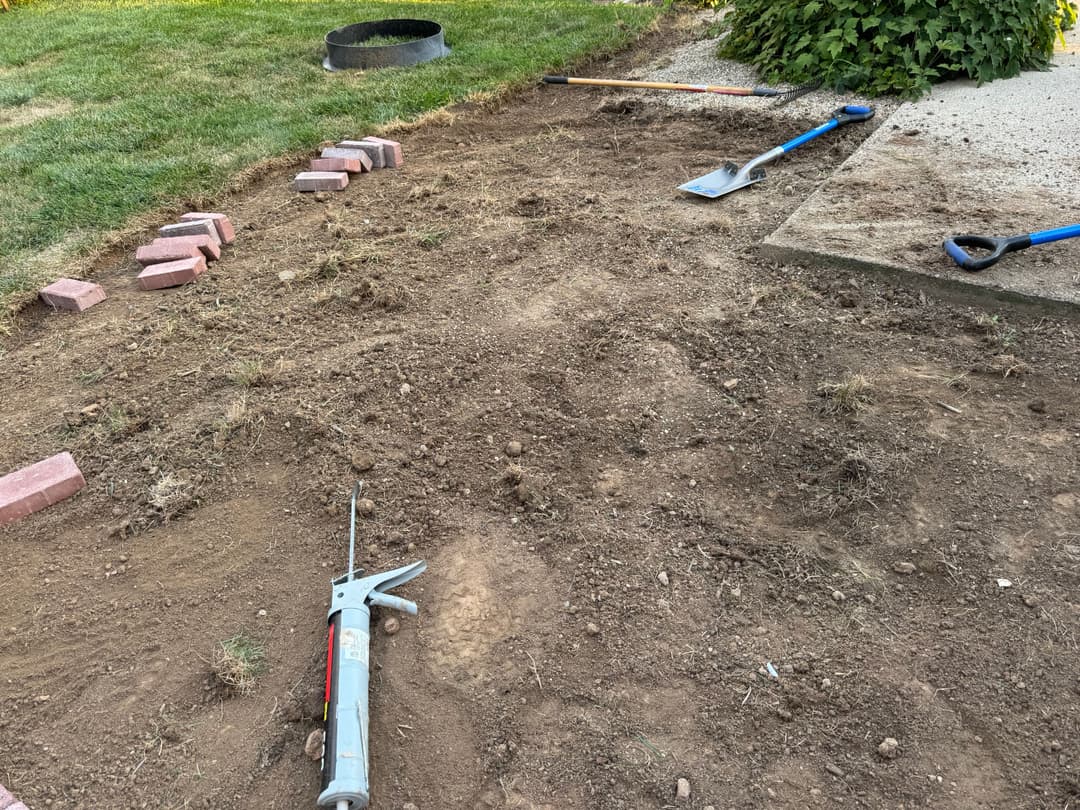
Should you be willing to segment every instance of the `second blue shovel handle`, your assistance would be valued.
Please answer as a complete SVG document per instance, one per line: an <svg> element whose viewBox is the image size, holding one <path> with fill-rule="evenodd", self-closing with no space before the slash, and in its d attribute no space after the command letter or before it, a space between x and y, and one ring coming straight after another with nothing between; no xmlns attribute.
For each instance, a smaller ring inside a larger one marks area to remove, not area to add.
<svg viewBox="0 0 1080 810"><path fill-rule="evenodd" d="M977 272L992 266L1005 254L1024 249L1032 245L1031 235L1025 234L1011 237L998 237L971 235L959 235L945 240L943 246L947 254L962 268L970 272ZM990 251L988 255L981 258L974 258L965 251L965 247Z"/></svg>
<svg viewBox="0 0 1080 810"><path fill-rule="evenodd" d="M864 121L873 117L874 111L873 107L854 105L847 105L836 110L828 121L780 146L781 152L786 153L833 129L845 124Z"/></svg>

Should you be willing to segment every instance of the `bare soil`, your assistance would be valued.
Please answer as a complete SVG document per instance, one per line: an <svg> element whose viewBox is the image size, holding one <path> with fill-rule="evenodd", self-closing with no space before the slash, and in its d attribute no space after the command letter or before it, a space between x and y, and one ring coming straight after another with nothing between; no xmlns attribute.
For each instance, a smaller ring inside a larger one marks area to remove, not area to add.
<svg viewBox="0 0 1080 810"><path fill-rule="evenodd" d="M6 471L69 448L90 482L76 498L0 531L0 781L33 808L313 808L320 775L302 745L321 719L329 579L345 569L349 490L362 477L375 512L360 522L363 565L374 571L425 557L430 570L402 591L421 605L395 635L372 634L373 802L375 808L513 808L814 807L1063 808L1080 802L1080 589L1079 353L1076 322L1037 314L964 308L850 273L767 262L757 245L853 151L865 131L837 131L770 169L767 181L712 203L684 197L674 187L729 160L743 161L793 134L758 101L719 112L673 112L648 97L555 88L529 90L496 107L469 107L402 136L407 165L359 178L340 195L293 194L283 171L217 203L238 225L238 240L196 285L167 292L138 292L130 250L101 258L96 273L111 298L80 317L31 308L2 344L2 463ZM210 675L214 644L244 630L266 645L268 667L249 696L224 694ZM655 41L605 67L614 76L655 56ZM690 780L690 800L676 801L677 779ZM861 374L870 387L830 389Z"/></svg>

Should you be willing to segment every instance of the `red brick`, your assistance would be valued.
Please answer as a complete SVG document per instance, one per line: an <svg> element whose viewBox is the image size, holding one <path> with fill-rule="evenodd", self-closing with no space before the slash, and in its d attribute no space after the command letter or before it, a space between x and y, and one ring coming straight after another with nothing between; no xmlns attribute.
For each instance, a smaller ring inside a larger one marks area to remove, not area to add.
<svg viewBox="0 0 1080 810"><path fill-rule="evenodd" d="M213 222L218 232L221 242L225 244L232 244L235 240L235 230L228 216L220 213L191 212L185 214L180 217L180 222L198 221L204 219L208 219Z"/></svg>
<svg viewBox="0 0 1080 810"><path fill-rule="evenodd" d="M221 238L215 225L212 220L203 219L203 220L176 223L164 226L159 229L159 235L164 238L207 234L214 241L220 244Z"/></svg>
<svg viewBox="0 0 1080 810"><path fill-rule="evenodd" d="M403 152L400 143L390 140L370 136L363 139L366 142L377 144L383 146L384 166L387 168L397 168L403 165Z"/></svg>
<svg viewBox="0 0 1080 810"><path fill-rule="evenodd" d="M206 262L204 257L200 256L177 261L151 265L138 275L138 284L142 290L153 290L182 285L196 280L198 276L206 271Z"/></svg>
<svg viewBox="0 0 1080 810"><path fill-rule="evenodd" d="M384 168L383 146L379 144L365 141L346 140L337 143L336 147L341 149L360 150L365 152L371 160L373 169L380 169Z"/></svg>
<svg viewBox="0 0 1080 810"><path fill-rule="evenodd" d="M330 148L324 148L321 153L321 158L342 158L359 162L361 171L368 172L372 171L372 160L365 150L332 147Z"/></svg>
<svg viewBox="0 0 1080 810"><path fill-rule="evenodd" d="M85 487L86 482L70 453L63 452L0 478L0 524L8 523L43 509L69 497ZM4 806L0 800L0 809ZM4 793L0 793L1 801Z"/></svg>
<svg viewBox="0 0 1080 810"><path fill-rule="evenodd" d="M62 278L42 289L39 294L45 303L55 308L80 312L106 299L107 295L100 285L80 280Z"/></svg>
<svg viewBox="0 0 1080 810"><path fill-rule="evenodd" d="M325 157L310 160L310 171L359 173L363 170L361 161L353 158L333 157Z"/></svg>
<svg viewBox="0 0 1080 810"><path fill-rule="evenodd" d="M136 261L144 268L154 264L204 255L197 244L186 240L193 239L201 239L208 244L212 244L207 236L200 237L178 237L166 239L155 239L151 245L140 246L136 252Z"/></svg>
<svg viewBox="0 0 1080 810"><path fill-rule="evenodd" d="M205 234L193 236L178 236L155 239L150 246L163 246L174 248L189 246L195 247L210 261L219 259L221 255L221 245ZM178 258L186 258L186 255Z"/></svg>
<svg viewBox="0 0 1080 810"><path fill-rule="evenodd" d="M344 172L301 172L294 180L294 185L297 191L335 191L344 189L349 184L349 175Z"/></svg>

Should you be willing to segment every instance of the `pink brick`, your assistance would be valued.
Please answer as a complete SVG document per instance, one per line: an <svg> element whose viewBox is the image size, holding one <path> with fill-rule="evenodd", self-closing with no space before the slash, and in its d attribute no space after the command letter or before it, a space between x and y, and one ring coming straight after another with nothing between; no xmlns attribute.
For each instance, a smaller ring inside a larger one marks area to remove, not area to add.
<svg viewBox="0 0 1080 810"><path fill-rule="evenodd" d="M217 229L221 242L225 244L232 244L235 240L235 230L228 216L220 213L191 212L185 214L180 217L180 222L200 221L198 220L207 219L212 221Z"/></svg>
<svg viewBox="0 0 1080 810"><path fill-rule="evenodd" d="M138 275L138 284L142 290L153 290L182 285L195 281L197 277L206 271L206 262L204 257L200 256L177 261L151 265Z"/></svg>
<svg viewBox="0 0 1080 810"><path fill-rule="evenodd" d="M297 191L335 191L344 189L349 183L348 173L342 172L328 172L315 171L311 172L303 172L297 175L294 180L294 185Z"/></svg>
<svg viewBox="0 0 1080 810"><path fill-rule="evenodd" d="M365 150L331 147L333 148L324 148L321 153L321 158L328 159L341 158L356 161L360 164L360 170L366 172L370 172L373 166L371 158Z"/></svg>
<svg viewBox="0 0 1080 810"><path fill-rule="evenodd" d="M397 168L404 164L403 153L400 143L393 141L370 136L363 139L366 142L377 144L383 146L384 164L386 168Z"/></svg>
<svg viewBox="0 0 1080 810"><path fill-rule="evenodd" d="M311 159L310 166L311 171L317 171L359 173L364 169L360 160L353 158L331 157Z"/></svg>
<svg viewBox="0 0 1080 810"><path fill-rule="evenodd" d="M342 149L357 150L364 151L371 160L373 169L380 169L384 168L383 146L377 143L362 141L345 140L337 143L336 147Z"/></svg>
<svg viewBox="0 0 1080 810"><path fill-rule="evenodd" d="M101 286L93 283L74 279L62 278L42 289L39 294L45 303L55 308L80 312L106 299L107 295Z"/></svg>
<svg viewBox="0 0 1080 810"><path fill-rule="evenodd" d="M191 239L201 239L208 244L212 244L207 236L200 237L180 237L165 239L155 239L151 245L140 246L136 252L136 261L144 268L150 265L204 255L197 244L187 241Z"/></svg>
<svg viewBox="0 0 1080 810"><path fill-rule="evenodd" d="M202 220L176 223L164 226L159 229L159 235L164 238L206 234L216 243L221 243L221 238L213 221L206 219Z"/></svg>
<svg viewBox="0 0 1080 810"><path fill-rule="evenodd" d="M8 523L43 509L69 497L85 487L86 482L70 453L63 452L0 478L0 524ZM4 806L2 801L6 792L0 786L0 809Z"/></svg>
<svg viewBox="0 0 1080 810"><path fill-rule="evenodd" d="M150 246L163 246L174 248L189 246L198 248L208 261L220 259L221 253L221 245L205 234L193 236L178 236L155 239ZM186 255L180 258L186 258Z"/></svg>

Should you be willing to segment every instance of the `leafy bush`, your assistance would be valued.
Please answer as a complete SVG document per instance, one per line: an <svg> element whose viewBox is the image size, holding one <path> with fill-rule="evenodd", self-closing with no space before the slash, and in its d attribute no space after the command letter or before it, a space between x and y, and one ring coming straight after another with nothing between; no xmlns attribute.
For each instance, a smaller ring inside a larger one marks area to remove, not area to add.
<svg viewBox="0 0 1080 810"><path fill-rule="evenodd" d="M798 83L821 80L828 85L875 95L891 93L914 97L928 90L932 83L964 75L980 82L1016 75L1022 69L1047 67L1057 32L1058 0L882 0L733 0L730 33L721 46L721 54L754 64L768 82L788 81Z"/></svg>
<svg viewBox="0 0 1080 810"><path fill-rule="evenodd" d="M1060 32L1071 30L1076 24L1078 16L1078 10L1076 5L1068 0L1057 0L1056 24Z"/></svg>

